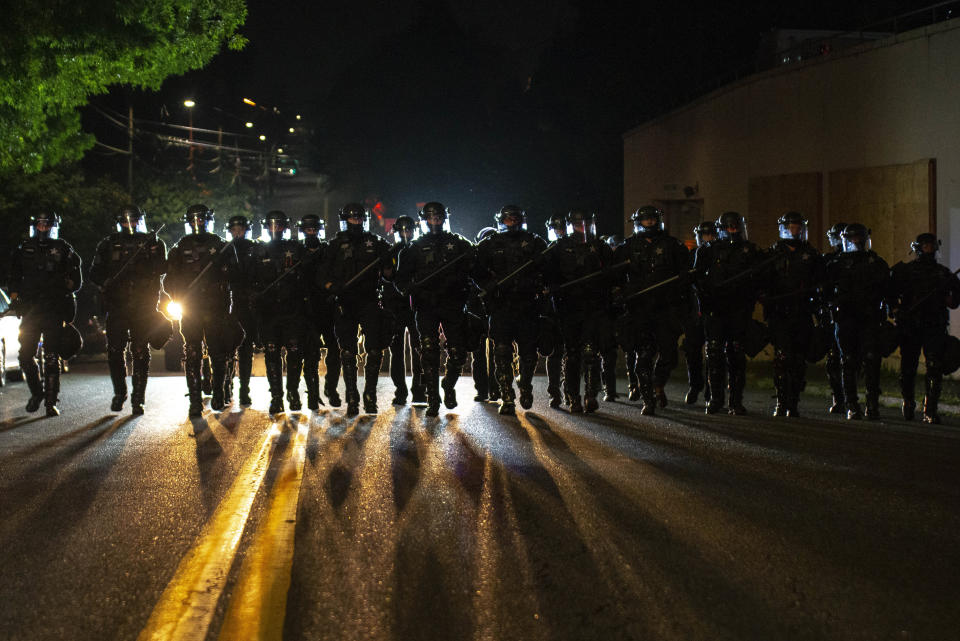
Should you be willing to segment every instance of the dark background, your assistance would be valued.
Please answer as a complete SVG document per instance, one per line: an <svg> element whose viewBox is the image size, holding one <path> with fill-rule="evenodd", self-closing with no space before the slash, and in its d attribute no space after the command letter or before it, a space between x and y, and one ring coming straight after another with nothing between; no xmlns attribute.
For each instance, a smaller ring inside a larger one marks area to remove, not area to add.
<svg viewBox="0 0 960 641"><path fill-rule="evenodd" d="M395 2L270 2L252 0L243 33L250 41L244 52L223 52L206 69L168 80L158 94L119 90L94 100L95 106L123 115L132 103L138 118L187 124L183 97L195 98L194 126L244 133L243 121L253 118L270 139L261 146L283 145L306 167L329 177L326 188L341 199L381 203L388 217L415 213L417 203L439 199L451 209L454 229L470 237L504 204L515 203L527 208L531 228L540 231L547 215L581 205L597 212L600 233L621 233L623 204L622 136L628 129L695 96L736 68L751 69L762 35L775 28L852 30L931 3L890 0L844 3L819 1L792 4L721 2L666 3L656 6L569 1L473 3L466 0L402 0ZM125 132L91 107L86 115L87 126L101 139L125 148ZM127 160L92 153L87 165L123 177ZM162 162L162 151L137 153L138 172ZM295 114L301 114L296 137L285 134ZM258 108L242 104L242 96L258 101ZM625 203L630 210L644 203Z"/></svg>

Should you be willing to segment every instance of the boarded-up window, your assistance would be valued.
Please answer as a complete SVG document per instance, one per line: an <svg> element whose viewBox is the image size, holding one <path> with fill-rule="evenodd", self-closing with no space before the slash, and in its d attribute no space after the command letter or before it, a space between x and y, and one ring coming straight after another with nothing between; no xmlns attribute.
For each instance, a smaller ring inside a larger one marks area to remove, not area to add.
<svg viewBox="0 0 960 641"><path fill-rule="evenodd" d="M901 260L908 260L909 244L919 233L930 231L935 233L935 162L929 158L914 163L834 171L829 173L829 225L839 221L848 223L859 222L871 229L873 249L891 265Z"/></svg>
<svg viewBox="0 0 960 641"><path fill-rule="evenodd" d="M798 211L807 218L809 225L809 239L814 246L822 248L825 244L822 217L822 174L817 172L751 177L749 183L747 222L750 240L762 247L768 247L777 241L779 234L777 220L788 211Z"/></svg>

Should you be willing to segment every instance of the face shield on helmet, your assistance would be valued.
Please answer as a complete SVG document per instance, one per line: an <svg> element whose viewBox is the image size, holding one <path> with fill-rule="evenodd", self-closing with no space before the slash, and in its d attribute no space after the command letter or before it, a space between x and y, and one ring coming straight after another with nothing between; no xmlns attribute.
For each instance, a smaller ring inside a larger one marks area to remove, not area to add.
<svg viewBox="0 0 960 641"><path fill-rule="evenodd" d="M545 224L548 242L554 242L566 236L566 222L564 217L560 215L553 215Z"/></svg>
<svg viewBox="0 0 960 641"><path fill-rule="evenodd" d="M863 225L855 223L846 226L842 234L843 248L843 252L850 252L867 251L871 249L872 245L870 237L871 231Z"/></svg>
<svg viewBox="0 0 960 641"><path fill-rule="evenodd" d="M214 215L212 211L204 205L194 205L189 207L183 218L183 222L185 227L185 234L212 233L214 220Z"/></svg>
<svg viewBox="0 0 960 641"><path fill-rule="evenodd" d="M919 258L928 258L936 260L942 242L933 234L928 232L919 234L911 244L911 251L916 254Z"/></svg>
<svg viewBox="0 0 960 641"><path fill-rule="evenodd" d="M702 222L693 229L697 245L699 247L703 246L717 239L716 226L714 222Z"/></svg>
<svg viewBox="0 0 960 641"><path fill-rule="evenodd" d="M806 219L800 214L796 212L789 212L778 219L779 233L779 239L806 242L808 237L808 224Z"/></svg>
<svg viewBox="0 0 960 641"><path fill-rule="evenodd" d="M361 205L356 203L346 204L339 212L340 226L340 231L347 232L360 233L369 231L369 215L365 208Z"/></svg>
<svg viewBox="0 0 960 641"><path fill-rule="evenodd" d="M228 240L248 239L252 239L252 231L251 226L248 220L245 216L232 216L225 226L225 230Z"/></svg>
<svg viewBox="0 0 960 641"><path fill-rule="evenodd" d="M298 225L298 239L305 241L311 240L322 241L326 240L325 233L325 222L316 215L310 214L302 217Z"/></svg>
<svg viewBox="0 0 960 641"><path fill-rule="evenodd" d="M419 213L421 230L423 234L437 234L451 231L449 211L439 202L430 202L425 204Z"/></svg>
<svg viewBox="0 0 960 641"><path fill-rule="evenodd" d="M393 224L392 229L394 244L401 245L408 245L419 237L419 229L414 220L409 216L404 215L397 218Z"/></svg>
<svg viewBox="0 0 960 641"><path fill-rule="evenodd" d="M640 208L630 216L633 223L634 233L641 236L655 236L660 234L664 231L663 214L657 207L651 206L645 206Z"/></svg>
<svg viewBox="0 0 960 641"><path fill-rule="evenodd" d="M575 237L581 242L585 242L590 238L596 236L596 232L595 217L593 213L588 213L581 210L572 210L567 214L566 221L566 230L567 236Z"/></svg>
<svg viewBox="0 0 960 641"><path fill-rule="evenodd" d="M827 232L827 237L830 247L835 248L842 247L843 240L841 235L848 224L840 222L833 225Z"/></svg>
<svg viewBox="0 0 960 641"><path fill-rule="evenodd" d="M60 216L54 213L41 213L31 217L29 232L31 238L37 238L41 240L54 240L59 238Z"/></svg>
<svg viewBox="0 0 960 641"><path fill-rule="evenodd" d="M117 232L130 234L147 232L145 217L144 213L136 206L131 205L123 208L117 216L116 223Z"/></svg>
<svg viewBox="0 0 960 641"><path fill-rule="evenodd" d="M509 205L504 207L496 214L495 219L497 223L497 231L502 232L525 230L527 229L526 216L525 211L520 207L513 205Z"/></svg>
<svg viewBox="0 0 960 641"><path fill-rule="evenodd" d="M726 212L720 216L716 222L717 233L719 239L740 240L747 240L747 228L745 220L738 212Z"/></svg>
<svg viewBox="0 0 960 641"><path fill-rule="evenodd" d="M267 242L274 240L288 240L292 237L287 216L282 211L272 211L267 213L261 224L262 228L261 239Z"/></svg>

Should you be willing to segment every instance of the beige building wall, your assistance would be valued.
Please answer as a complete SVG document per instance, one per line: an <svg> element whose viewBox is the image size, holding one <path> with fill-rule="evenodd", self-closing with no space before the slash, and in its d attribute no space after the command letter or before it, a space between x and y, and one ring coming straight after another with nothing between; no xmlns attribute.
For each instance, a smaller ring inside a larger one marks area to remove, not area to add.
<svg viewBox="0 0 960 641"><path fill-rule="evenodd" d="M625 215L645 203L698 199L706 219L714 219L723 211L736 210L749 215L748 226L763 232L757 241L769 242L774 219L788 209L804 210L818 236L810 239L822 247L824 230L835 221L853 222L856 215L872 226L882 255L892 264L908 258L909 240L932 225L944 241L943 259L955 269L960 260L960 18L873 43L828 58L774 70L734 83L671 113L633 129L624 135L624 183ZM795 208L786 205L791 189L800 190ZM934 180L923 179L932 160L935 167ZM811 203L819 203L820 211L810 211ZM814 180L820 193L809 193ZM933 208L933 217L923 207Z"/></svg>

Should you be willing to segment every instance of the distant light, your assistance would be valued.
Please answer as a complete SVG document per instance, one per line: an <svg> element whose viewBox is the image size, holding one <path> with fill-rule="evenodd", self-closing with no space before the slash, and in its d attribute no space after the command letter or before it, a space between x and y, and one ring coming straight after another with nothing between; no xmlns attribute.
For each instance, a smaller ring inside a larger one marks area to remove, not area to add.
<svg viewBox="0 0 960 641"><path fill-rule="evenodd" d="M294 175L296 172L296 170L292 168L288 170L291 175Z"/></svg>
<svg viewBox="0 0 960 641"><path fill-rule="evenodd" d="M288 129L289 133L294 133L295 131L296 130L292 127L291 127Z"/></svg>
<svg viewBox="0 0 960 641"><path fill-rule="evenodd" d="M296 120L301 120L301 115L297 114L296 116Z"/></svg>
<svg viewBox="0 0 960 641"><path fill-rule="evenodd" d="M266 140L266 136L261 134L259 137L259 140L264 141Z"/></svg>
<svg viewBox="0 0 960 641"><path fill-rule="evenodd" d="M248 128L252 128L254 125L254 123L249 121L245 123L245 126Z"/></svg>
<svg viewBox="0 0 960 641"><path fill-rule="evenodd" d="M244 98L242 99L245 104L252 106L256 106L256 103L253 101L247 98Z"/></svg>
<svg viewBox="0 0 960 641"><path fill-rule="evenodd" d="M185 107L190 108L194 107L196 103L191 99L185 99L183 103Z"/></svg>
<svg viewBox="0 0 960 641"><path fill-rule="evenodd" d="M277 149L277 153L278 153L282 154L283 152L283 148L279 148Z"/></svg>

